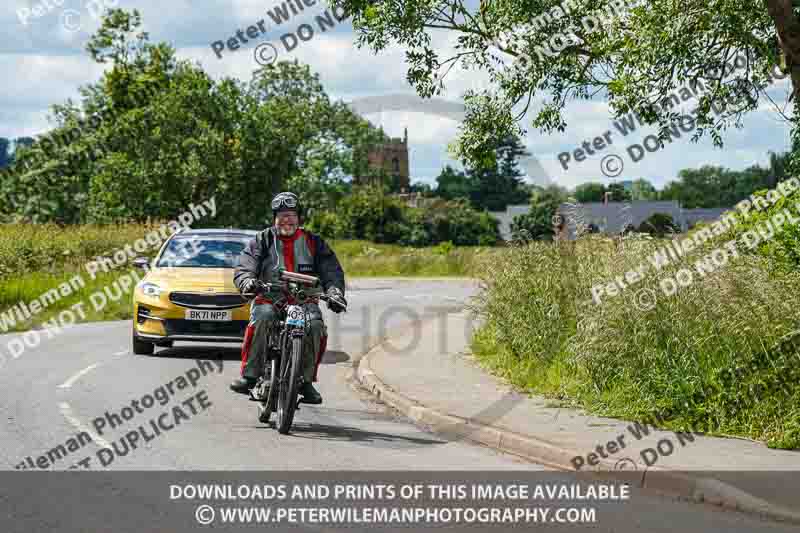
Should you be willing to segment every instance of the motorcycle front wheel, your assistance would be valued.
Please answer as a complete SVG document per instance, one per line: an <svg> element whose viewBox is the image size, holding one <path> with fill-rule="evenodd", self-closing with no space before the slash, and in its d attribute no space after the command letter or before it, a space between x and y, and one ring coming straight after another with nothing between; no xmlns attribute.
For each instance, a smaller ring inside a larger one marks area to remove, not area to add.
<svg viewBox="0 0 800 533"><path fill-rule="evenodd" d="M288 434L292 424L299 392L298 384L301 368L303 338L292 336L289 344L284 351L290 353L285 353L281 360L280 379L278 385L278 421L277 428L280 434Z"/></svg>

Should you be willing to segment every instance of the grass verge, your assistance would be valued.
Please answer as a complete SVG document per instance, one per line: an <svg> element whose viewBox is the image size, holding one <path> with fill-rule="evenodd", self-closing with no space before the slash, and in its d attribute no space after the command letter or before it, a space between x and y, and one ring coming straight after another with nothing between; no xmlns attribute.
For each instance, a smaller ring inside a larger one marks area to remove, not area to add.
<svg viewBox="0 0 800 533"><path fill-rule="evenodd" d="M69 226L18 224L0 225L0 333L26 330L42 326L75 304L84 302L85 321L131 319L131 289L119 300L108 299L108 303L98 311L89 300L91 295L112 287L123 276L127 276L132 268L130 263L120 266L115 270L98 274L94 279L87 273L85 265L99 256L109 256L161 226L155 224L123 224L111 226ZM473 247L457 248L446 244L435 247L420 249L358 241L336 241L331 243L348 277L420 277L471 276L476 258L498 253L496 249ZM13 324L1 316L19 302L28 303L71 279L78 274L86 285L46 307L29 319L15 320ZM157 251L157 246L142 253L152 258Z"/></svg>
<svg viewBox="0 0 800 533"><path fill-rule="evenodd" d="M485 287L478 311L486 321L473 340L473 352L489 370L521 388L571 403L605 416L637 420L663 419L668 429L743 436L766 442L770 447L800 448L800 333L797 329L800 305L800 273L776 269L768 258L748 253L705 276L698 275L693 262L712 247L673 262L613 297L604 296L599 305L592 300L592 286L611 281L638 267L666 242L641 239L613 240L591 236L576 242L531 244L508 250L503 262L483 262L481 278ZM681 268L694 272L693 282L667 297L659 286L662 279L675 277Z"/></svg>

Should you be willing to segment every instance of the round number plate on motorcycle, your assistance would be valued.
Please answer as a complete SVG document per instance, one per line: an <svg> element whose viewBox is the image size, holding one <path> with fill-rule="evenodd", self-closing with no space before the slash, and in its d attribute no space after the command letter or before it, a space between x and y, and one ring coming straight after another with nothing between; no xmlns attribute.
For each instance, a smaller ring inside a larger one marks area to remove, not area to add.
<svg viewBox="0 0 800 533"><path fill-rule="evenodd" d="M305 325L305 315L303 310L301 306L292 305L287 308L287 319L286 323L289 325L301 327Z"/></svg>

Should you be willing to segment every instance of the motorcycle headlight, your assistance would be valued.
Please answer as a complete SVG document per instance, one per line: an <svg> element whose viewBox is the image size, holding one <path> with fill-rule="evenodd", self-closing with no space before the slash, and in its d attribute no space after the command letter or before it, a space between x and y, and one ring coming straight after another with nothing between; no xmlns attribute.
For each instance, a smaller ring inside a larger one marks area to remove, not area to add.
<svg viewBox="0 0 800 533"><path fill-rule="evenodd" d="M158 297L164 290L163 288L156 284L149 282L141 282L139 286L142 291L144 295L152 297Z"/></svg>

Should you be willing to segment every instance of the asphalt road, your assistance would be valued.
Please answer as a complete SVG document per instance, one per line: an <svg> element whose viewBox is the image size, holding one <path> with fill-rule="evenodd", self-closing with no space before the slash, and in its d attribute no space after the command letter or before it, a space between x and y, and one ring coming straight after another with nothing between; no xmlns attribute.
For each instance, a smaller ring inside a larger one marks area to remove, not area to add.
<svg viewBox="0 0 800 533"><path fill-rule="evenodd" d="M154 356L135 356L130 351L130 321L75 325L49 340L44 332L42 343L14 359L8 356L6 342L20 334L0 336L0 407L4 430L0 434L0 469L15 470L15 466L35 461L61 444L68 453L47 460L46 470L63 470L73 466L94 471L145 470L167 471L406 470L467 470L542 471L546 468L460 440L451 441L425 431L394 413L349 382L353 363L383 336L448 309L456 310L476 291L473 283L466 281L357 280L347 293L351 311L338 317L325 310L330 340L317 385L324 398L323 406L301 406L295 417L293 433L285 437L257 421L257 404L229 391L228 384L239 375L239 346L180 343L170 349L158 349ZM627 504L625 513L607 513L593 531L798 531L796 526L772 524L746 515L657 496L637 496ZM83 430L89 430L94 442L84 443L69 440ZM97 455L104 445L116 450L114 457ZM0 511L6 496L14 491L0 488ZM134 450L129 434L140 429ZM110 428L117 414L120 418L118 427ZM162 427L154 422L164 413ZM164 425L172 428L156 434Z"/></svg>

